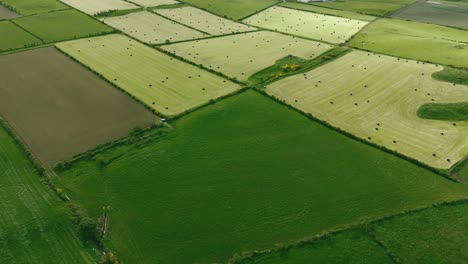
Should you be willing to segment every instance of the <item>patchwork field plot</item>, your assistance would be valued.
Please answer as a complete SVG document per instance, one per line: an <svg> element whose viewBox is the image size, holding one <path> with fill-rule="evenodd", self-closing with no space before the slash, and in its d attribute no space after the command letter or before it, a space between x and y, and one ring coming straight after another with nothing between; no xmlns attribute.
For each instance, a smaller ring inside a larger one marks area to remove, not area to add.
<svg viewBox="0 0 468 264"><path fill-rule="evenodd" d="M7 55L0 56L0 113L15 130L30 149L40 160L50 166L96 146L126 136L136 127L147 127L157 122L156 117L142 106L127 96L68 58L54 48L44 48Z"/></svg>
<svg viewBox="0 0 468 264"><path fill-rule="evenodd" d="M277 243L288 244L326 229L338 227L358 220L374 218L442 200L458 199L468 195L467 187L448 180L402 159L356 141L327 128L253 91L248 91L228 98L178 119L165 137L145 144L129 145L113 148L99 154L99 159L108 165L100 167L94 160L77 162L68 170L58 172L72 199L80 201L93 216L100 215L104 205L111 205L109 244L126 263L223 263L234 254L250 250L271 248Z"/></svg>
<svg viewBox="0 0 468 264"><path fill-rule="evenodd" d="M10 10L5 7L0 5L0 20L6 19L10 19L15 18L20 16L20 15Z"/></svg>
<svg viewBox="0 0 468 264"><path fill-rule="evenodd" d="M113 29L91 18L86 15L75 10L68 10L46 13L15 19L14 22L40 38L46 42L53 42L72 39L89 36L98 35L114 31Z"/></svg>
<svg viewBox="0 0 468 264"><path fill-rule="evenodd" d="M260 11L276 3L281 2L278 0L254 0L256 1L248 0L225 1L213 0L184 0L184 2L189 3L219 15L225 17L237 20Z"/></svg>
<svg viewBox="0 0 468 264"><path fill-rule="evenodd" d="M275 82L266 89L268 93L303 111L357 136L405 155L437 168L449 168L468 154L468 122L452 122L422 119L417 116L417 110L422 104L434 102L443 103L468 101L468 88L463 86L454 86L448 83L436 81L430 75L442 68L433 65L362 52L355 51L341 58L301 76L295 76Z"/></svg>
<svg viewBox="0 0 468 264"><path fill-rule="evenodd" d="M57 44L60 49L77 59L143 102L154 109L166 115L175 115L204 104L211 100L238 90L239 86L213 74L209 73L194 66L175 59L169 56L121 35L109 35L107 36L61 43Z"/></svg>
<svg viewBox="0 0 468 264"><path fill-rule="evenodd" d="M436 24L460 28L468 29L468 1L467 3L452 1L445 1L441 0L433 1L428 0L426 1L419 1L414 4L400 10L392 15L392 17Z"/></svg>
<svg viewBox="0 0 468 264"><path fill-rule="evenodd" d="M461 67L468 67L468 31L421 23L394 19L380 19L368 26L354 37L351 41L349 45L358 48L417 60L456 66Z"/></svg>
<svg viewBox="0 0 468 264"><path fill-rule="evenodd" d="M374 227L376 236L379 240L383 240L388 248L397 255L400 260L404 263L464 263L468 258L468 204L464 204L444 206L429 209L413 214L394 218L388 221L383 222Z"/></svg>
<svg viewBox="0 0 468 264"><path fill-rule="evenodd" d="M61 3L56 0L0 0L0 4L3 4L10 7L17 12L23 15L30 15L39 13L48 12L66 9L69 9L69 7Z"/></svg>
<svg viewBox="0 0 468 264"><path fill-rule="evenodd" d="M42 41L22 29L13 23L9 21L0 21L0 36L2 36L0 39L0 51L4 51L21 48L31 46L37 45L42 43Z"/></svg>
<svg viewBox="0 0 468 264"><path fill-rule="evenodd" d="M307 11L328 15L338 16L341 17L355 19L365 21L371 21L375 19L376 17L354 12L339 10L328 8L313 5L309 4L304 4L296 2L285 2L278 5L280 6Z"/></svg>
<svg viewBox="0 0 468 264"><path fill-rule="evenodd" d="M201 38L208 36L208 35L177 23L150 12L146 11L142 11L117 17L112 17L103 19L103 22L128 34L142 41L150 44L154 44Z"/></svg>
<svg viewBox="0 0 468 264"><path fill-rule="evenodd" d="M41 183L40 177L36 172L33 166L24 155L21 149L4 129L0 126L0 231L0 262L16 264L25 263L49 263L53 264L70 263L74 264L91 263L98 262L82 244L70 219L68 208L63 206L49 188Z"/></svg>
<svg viewBox="0 0 468 264"><path fill-rule="evenodd" d="M212 35L219 35L257 30L256 28L247 26L243 24L234 22L231 20L216 16L207 12L196 8L190 7L183 7L179 8L169 9L164 9L156 10L156 12L164 16L181 23L197 29Z"/></svg>
<svg viewBox="0 0 468 264"><path fill-rule="evenodd" d="M95 15L100 13L109 11L114 10L123 10L134 9L138 8L138 6L129 2L121 0L98 0L100 1L92 0L59 0L83 12L91 15Z"/></svg>
<svg viewBox="0 0 468 264"><path fill-rule="evenodd" d="M309 59L316 57L333 46L325 44L267 31L260 31L209 39L164 46L162 48L168 51L193 62L223 73L229 76L242 81L248 80L249 76L263 69L272 65L278 60L291 54L298 57Z"/></svg>
<svg viewBox="0 0 468 264"><path fill-rule="evenodd" d="M180 3L178 1L172 0L131 0L131 2L144 7L153 7L163 5L167 5Z"/></svg>
<svg viewBox="0 0 468 264"><path fill-rule="evenodd" d="M293 264L316 263L341 264L344 263L375 263L388 264L393 263L383 248L370 238L366 232L357 230L353 230L341 233L328 238L322 239L303 246L293 248L289 250L276 252L272 254L268 254L248 260L242 261L241 264Z"/></svg>
<svg viewBox="0 0 468 264"><path fill-rule="evenodd" d="M356 12L373 15L382 16L386 15L416 1L417 0L344 0L342 1L315 2L312 4L324 7L336 9Z"/></svg>
<svg viewBox="0 0 468 264"><path fill-rule="evenodd" d="M248 18L243 21L248 24L299 36L309 38L320 40L332 43L343 43L356 33L368 23L364 21L344 18L333 16L319 14L315 14L310 12L281 7L272 7L260 13Z"/></svg>

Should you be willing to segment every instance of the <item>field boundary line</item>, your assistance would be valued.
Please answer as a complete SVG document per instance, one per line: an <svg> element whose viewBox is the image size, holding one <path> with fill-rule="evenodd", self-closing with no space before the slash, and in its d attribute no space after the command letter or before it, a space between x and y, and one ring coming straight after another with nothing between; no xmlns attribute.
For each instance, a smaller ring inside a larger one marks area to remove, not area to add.
<svg viewBox="0 0 468 264"><path fill-rule="evenodd" d="M345 46L352 47L347 45L356 37L354 36L358 35L360 33L369 26L373 23L380 19L380 17L376 17L375 19L368 23L363 27L355 33L349 38L348 39L348 40L341 44L344 46Z"/></svg>
<svg viewBox="0 0 468 264"><path fill-rule="evenodd" d="M276 0L278 1L274 3L257 11L254 13L248 15L237 20L241 21L253 16L262 12L283 2L284 1L280 1Z"/></svg>
<svg viewBox="0 0 468 264"><path fill-rule="evenodd" d="M358 230L363 230L370 236L367 230L365 230L366 226L378 224L385 221L408 215L412 215L434 208L449 207L468 203L468 198L459 199L450 201L443 201L413 209L405 210L392 214L382 216L382 217L369 220L360 220L334 229L324 230L314 235L309 236L286 245L275 246L271 248L263 250L252 250L235 254L228 260L228 264L241 264L259 257L281 252L285 252L291 249L311 244L317 241L329 238L347 231ZM400 261L395 263L401 263L400 259L394 254L391 261Z"/></svg>
<svg viewBox="0 0 468 264"><path fill-rule="evenodd" d="M370 23L377 19L379 17L373 16L371 16L375 18L374 19L370 21L353 18L346 17L337 15L323 13L305 9L291 7L282 5L283 4L278 4L279 7L285 8L293 10L307 12L311 13L324 15L336 17L342 18L349 19L357 20ZM359 13L349 11L339 10L334 9L332 10L347 12L359 14L361 13ZM290 3L294 3L296 2L292 2ZM363 15L362 13L361 15Z"/></svg>
<svg viewBox="0 0 468 264"><path fill-rule="evenodd" d="M209 33L198 29L197 29L188 25L184 24L180 22L165 16L161 14L157 13L157 11L151 10L149 10L149 12L161 17L168 20L183 26L199 32L204 34L211 35L213 35Z"/></svg>
<svg viewBox="0 0 468 264"><path fill-rule="evenodd" d="M317 5L312 2L306 4L318 7L326 8L334 10L343 11L352 12L361 14L371 16L378 17L382 17L381 15L377 15L363 12L359 12L346 10L342 9L334 8L326 6L323 6Z"/></svg>
<svg viewBox="0 0 468 264"><path fill-rule="evenodd" d="M369 228L371 229L366 229L365 231L367 236L372 240L380 247L384 250L385 253L392 262L396 264L402 263L402 262L398 256L392 251L390 249L383 240L380 240L372 229L372 227Z"/></svg>
<svg viewBox="0 0 468 264"><path fill-rule="evenodd" d="M8 21L10 21L10 22L18 27L29 34L33 36L42 42L42 44L48 43L47 42L43 40L43 39L26 29L14 21L14 19Z"/></svg>
<svg viewBox="0 0 468 264"><path fill-rule="evenodd" d="M234 32L226 34L218 35L208 35L210 36L200 38L185 40L176 41L168 43L153 44L149 46L155 47L168 46L175 44L178 44L183 43L196 41L203 40L218 38L225 37L242 34L247 33L252 33L262 31L266 31L255 27L257 29L250 30L252 31L238 32Z"/></svg>

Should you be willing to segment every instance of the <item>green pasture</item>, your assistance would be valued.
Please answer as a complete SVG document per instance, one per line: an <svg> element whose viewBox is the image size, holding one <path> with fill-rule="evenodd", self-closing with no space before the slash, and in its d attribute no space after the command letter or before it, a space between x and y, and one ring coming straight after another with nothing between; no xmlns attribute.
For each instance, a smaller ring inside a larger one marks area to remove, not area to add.
<svg viewBox="0 0 468 264"><path fill-rule="evenodd" d="M7 6L10 8L23 15L30 15L34 14L54 11L66 9L70 8L56 0L0 0L0 4Z"/></svg>
<svg viewBox="0 0 468 264"><path fill-rule="evenodd" d="M298 75L284 79L269 85L266 91L273 96L285 101L292 106L310 114L360 138L420 161L433 167L447 169L466 157L468 153L468 122L456 122L429 120L418 117L417 112L420 106L429 103L458 103L468 101L468 87L441 82L434 79L430 76L441 68L435 65L401 59L358 51L354 51L342 57L302 75Z"/></svg>
<svg viewBox="0 0 468 264"><path fill-rule="evenodd" d="M201 64L208 68L222 73L241 81L245 81L252 75L257 72L275 64L276 61L289 55L293 55L305 59L311 59L332 48L332 46L325 44L267 31L259 31L209 39L193 41L170 45L162 46L163 49L182 57L197 64Z"/></svg>
<svg viewBox="0 0 468 264"><path fill-rule="evenodd" d="M250 15L251 15L279 2L279 0L236 0L225 1L213 0L184 0L180 2L188 3L195 6L216 14L220 16L236 20L238 20Z"/></svg>
<svg viewBox="0 0 468 264"><path fill-rule="evenodd" d="M284 2L280 4L279 5L279 6L306 11L327 15L329 15L347 18L365 21L369 22L375 19L375 17L359 13L352 12L348 11L334 9L317 6L309 4L305 4L296 2Z"/></svg>
<svg viewBox="0 0 468 264"><path fill-rule="evenodd" d="M422 118L438 120L459 121L468 121L468 98L466 98L467 102L442 104L430 103L422 105L418 110L418 116Z"/></svg>
<svg viewBox="0 0 468 264"><path fill-rule="evenodd" d="M123 16L104 18L103 22L130 35L135 38L149 44L157 44L207 37L208 35L201 32L177 23L155 14L147 11L142 11L134 13L128 14Z"/></svg>
<svg viewBox="0 0 468 264"><path fill-rule="evenodd" d="M369 23L365 21L326 15L299 10L275 6L242 21L245 23L255 26L298 36L337 44L343 43Z"/></svg>
<svg viewBox="0 0 468 264"><path fill-rule="evenodd" d="M441 26L401 20L395 19L379 19L369 25L355 36L348 45L362 49L416 60L461 67L468 67L468 31L450 28Z"/></svg>
<svg viewBox="0 0 468 264"><path fill-rule="evenodd" d="M388 15L397 10L416 1L417 0L341 0L343 1L316 2L312 4L314 5L329 8L349 11L378 16L383 16Z"/></svg>
<svg viewBox="0 0 468 264"><path fill-rule="evenodd" d="M402 159L356 141L323 126L254 91L247 91L201 109L175 121L165 137L149 141L142 138L140 143L111 148L89 160L76 163L66 170L58 171L61 181L72 199L81 203L92 216L100 215L103 206L111 206L109 237L106 243L126 263L204 263L225 262L236 253L273 248L276 243L288 244L334 228L344 227L351 223L372 219L445 200L455 200L467 197L468 191L465 186L453 182Z"/></svg>
<svg viewBox="0 0 468 264"><path fill-rule="evenodd" d="M114 10L125 10L136 9L140 6L134 4L129 1L121 0L60 0L63 2L70 6L71 6L81 11L90 15L96 15L101 13L110 11Z"/></svg>
<svg viewBox="0 0 468 264"><path fill-rule="evenodd" d="M175 0L132 0L128 2L131 2L143 7L153 7L157 6L166 5L178 4L179 2Z"/></svg>
<svg viewBox="0 0 468 264"><path fill-rule="evenodd" d="M243 32L257 30L256 28L252 27L223 18L193 7L185 6L185 7L169 9L157 9L156 11L157 13L169 18L182 24L184 24L201 31L213 35L220 35Z"/></svg>
<svg viewBox="0 0 468 264"><path fill-rule="evenodd" d="M46 42L53 42L79 38L109 33L115 30L75 10L66 10L54 12L46 13L15 19L14 22L40 38Z"/></svg>
<svg viewBox="0 0 468 264"><path fill-rule="evenodd" d="M0 39L0 51L6 51L14 49L22 48L30 46L38 45L42 43L42 41L19 27L15 24L10 21L0 21L0 36L2 36Z"/></svg>
<svg viewBox="0 0 468 264"><path fill-rule="evenodd" d="M45 185L23 151L6 131L0 126L0 234L0 263L18 264L27 263L70 263L77 264L97 262L98 252L91 253L90 249L84 246L75 231L68 208L59 200L58 196L51 191L49 187Z"/></svg>
<svg viewBox="0 0 468 264"><path fill-rule="evenodd" d="M467 86L468 86L468 68L463 69L463 68L444 67L443 71L436 72L432 75L433 77L434 78L438 80L456 84L461 84Z"/></svg>
<svg viewBox="0 0 468 264"><path fill-rule="evenodd" d="M204 104L219 97L235 92L240 88L238 85L192 65L182 62L152 48L148 47L122 35L109 35L100 37L66 42L57 44L58 48L92 69L153 109L163 114L173 116Z"/></svg>

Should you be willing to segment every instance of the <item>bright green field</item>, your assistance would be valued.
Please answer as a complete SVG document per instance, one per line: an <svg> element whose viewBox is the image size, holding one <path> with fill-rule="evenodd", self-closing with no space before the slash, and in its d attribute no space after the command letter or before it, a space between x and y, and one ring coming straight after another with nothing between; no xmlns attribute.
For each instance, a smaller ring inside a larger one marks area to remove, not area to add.
<svg viewBox="0 0 468 264"><path fill-rule="evenodd" d="M347 18L355 19L365 21L371 21L375 19L375 17L359 13L351 12L349 11L339 10L312 5L308 4L304 4L296 2L285 2L280 4L279 5L279 6L291 8L300 10L309 11L322 14L329 15L337 16Z"/></svg>
<svg viewBox="0 0 468 264"><path fill-rule="evenodd" d="M389 14L392 12L397 10L406 5L416 1L417 0L345 0L341 1L319 2L313 4L319 6L342 10L350 11L373 15L382 16Z"/></svg>
<svg viewBox="0 0 468 264"><path fill-rule="evenodd" d="M112 10L124 10L135 9L139 7L137 5L133 4L129 1L119 0L60 0L65 3L79 10L88 14L93 15L100 13L105 12Z"/></svg>
<svg viewBox="0 0 468 264"><path fill-rule="evenodd" d="M13 23L9 21L0 21L0 36L2 36L0 39L0 51L5 51L13 49L23 48L24 47L38 45L42 43L42 41L25 31Z"/></svg>
<svg viewBox="0 0 468 264"><path fill-rule="evenodd" d="M441 26L393 19L380 19L369 25L352 39L349 45L358 48L401 57L430 62L461 67L468 67L468 31L449 28Z"/></svg>
<svg viewBox="0 0 468 264"><path fill-rule="evenodd" d="M425 210L411 215L407 215L389 220L374 226L377 238L384 241L388 248L398 256L402 263L425 263L429 264L434 263L466 263L468 259L468 204L464 204L438 207Z"/></svg>
<svg viewBox="0 0 468 264"><path fill-rule="evenodd" d="M400 59L382 55L376 55L360 51L354 51L321 67L315 69L303 75L292 76L269 85L267 89L268 93L301 110L359 137L418 160L433 167L447 169L468 156L468 122L454 122L423 119L418 117L417 112L421 105L429 103L456 103L468 101L468 87L434 80L431 75L442 68L434 65Z"/></svg>
<svg viewBox="0 0 468 264"><path fill-rule="evenodd" d="M0 2L14 9L18 12L23 15L28 15L65 9L70 8L56 0L0 0Z"/></svg>
<svg viewBox="0 0 468 264"><path fill-rule="evenodd" d="M193 7L185 6L185 7L169 9L157 9L156 11L157 13L169 18L182 24L184 24L212 35L221 35L242 32L257 30L257 28L252 27L223 18Z"/></svg>
<svg viewBox="0 0 468 264"><path fill-rule="evenodd" d="M149 44L154 44L179 41L207 37L208 35L165 18L147 11L142 11L129 14L122 16L104 18L103 22L139 40Z"/></svg>
<svg viewBox="0 0 468 264"><path fill-rule="evenodd" d="M180 114L187 110L197 107L217 98L234 92L241 88L238 85L199 68L173 58L165 54L122 35L109 35L100 37L59 43L57 47L105 77L150 107L163 114L172 116Z"/></svg>
<svg viewBox="0 0 468 264"><path fill-rule="evenodd" d="M164 46L162 48L197 64L201 64L208 68L221 72L233 78L236 78L241 81L246 81L250 76L259 71L270 66L274 65L276 61L291 54L298 57L306 59L311 59L332 48L332 46L325 44L267 31L260 31L203 40L194 41Z"/></svg>
<svg viewBox="0 0 468 264"><path fill-rule="evenodd" d="M209 263L225 261L234 254L249 250L270 248L279 242L287 244L328 229L336 228L359 220L376 218L410 208L420 207L437 201L458 199L468 196L468 189L413 164L337 133L253 91L247 91L177 119L166 138L138 146L130 145L113 148L100 154L99 161L81 161L65 172L59 172L61 181L67 188L71 197L82 203L92 216L100 215L103 205L111 205L109 247L117 252L120 258L129 263Z"/></svg>
<svg viewBox="0 0 468 264"><path fill-rule="evenodd" d="M337 44L343 43L369 23L365 21L326 15L299 10L275 6L255 15L243 20L243 22L251 25L298 36Z"/></svg>
<svg viewBox="0 0 468 264"><path fill-rule="evenodd" d="M323 239L321 239L306 245L298 247L294 247L287 251L282 251L257 257L251 260L241 261L238 263L249 264L294 264L317 263L339 264L348 263L377 263L381 264L388 263L393 263L384 250L364 232L359 230L351 230Z"/></svg>
<svg viewBox="0 0 468 264"><path fill-rule="evenodd" d="M111 32L113 31L113 29L75 10L65 10L63 11L53 12L15 19L14 21L22 27L31 32L46 42L53 42L66 40L90 36Z"/></svg>
<svg viewBox="0 0 468 264"><path fill-rule="evenodd" d="M260 11L265 8L281 1L277 0L235 0L225 1L215 0L184 0L181 2L189 3L196 6L214 13L219 15L225 17L237 20L245 17L252 14Z"/></svg>
<svg viewBox="0 0 468 264"><path fill-rule="evenodd" d="M44 184L32 165L23 152L14 142L12 138L0 126L0 259L0 263L16 264L29 263L74 263L78 264L87 263L96 263L96 261L82 244L76 233L69 214L69 209L62 204L54 193Z"/></svg>

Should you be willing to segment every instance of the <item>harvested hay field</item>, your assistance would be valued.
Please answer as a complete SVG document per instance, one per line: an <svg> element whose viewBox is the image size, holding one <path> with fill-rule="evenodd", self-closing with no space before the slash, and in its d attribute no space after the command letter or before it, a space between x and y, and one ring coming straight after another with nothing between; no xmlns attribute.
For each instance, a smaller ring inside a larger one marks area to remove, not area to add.
<svg viewBox="0 0 468 264"><path fill-rule="evenodd" d="M132 0L128 2L131 2L143 7L153 7L163 5L170 5L179 3L178 1L172 0Z"/></svg>
<svg viewBox="0 0 468 264"><path fill-rule="evenodd" d="M204 104L214 99L234 92L241 88L238 85L192 65L180 61L154 49L146 46L122 35L110 35L106 36L67 42L56 44L59 48L111 81L139 100L162 114L171 116L178 115L186 111Z"/></svg>
<svg viewBox="0 0 468 264"><path fill-rule="evenodd" d="M419 1L394 13L391 17L402 19L406 19L421 22L425 22L430 23L465 29L468 29L468 2L445 1L441 0L428 1L422 0L424 1Z"/></svg>
<svg viewBox="0 0 468 264"><path fill-rule="evenodd" d="M14 22L40 38L45 42L54 42L91 36L105 34L114 31L113 29L103 24L76 10L71 9L67 10L40 14L15 19Z"/></svg>
<svg viewBox="0 0 468 264"><path fill-rule="evenodd" d="M400 59L358 51L354 51L326 65L299 76L295 76L281 80L268 86L267 93L285 101L289 104L353 135L420 161L435 168L448 169L468 155L468 122L454 122L423 119L418 117L417 112L420 106L427 103L452 103L468 101L468 87L437 81L430 76L443 68L435 65Z"/></svg>
<svg viewBox="0 0 468 264"><path fill-rule="evenodd" d="M207 37L208 35L175 22L150 12L146 11L143 11L116 17L103 18L103 22L113 27L118 29L135 38L149 44L158 44Z"/></svg>
<svg viewBox="0 0 468 264"><path fill-rule="evenodd" d="M37 158L48 166L53 166L55 163L69 159L75 155L102 144L127 136L135 127L146 128L157 122L157 118L142 106L124 94L102 80L52 47L1 56L0 61L0 113L13 128Z"/></svg>
<svg viewBox="0 0 468 264"><path fill-rule="evenodd" d="M310 12L275 6L242 21L251 25L256 26L303 37L327 42L337 44L344 43L356 33L369 23L365 21L326 15L313 13Z"/></svg>
<svg viewBox="0 0 468 264"><path fill-rule="evenodd" d="M24 30L15 24L10 21L0 21L0 36L2 36L0 39L0 52L5 51L28 47L38 45L42 43L42 41Z"/></svg>
<svg viewBox="0 0 468 264"><path fill-rule="evenodd" d="M256 1L248 0L222 1L217 0L183 0L185 2L203 9L216 14L220 16L236 20L238 20L255 13L260 11L270 6L280 2L280 0L254 0Z"/></svg>
<svg viewBox="0 0 468 264"><path fill-rule="evenodd" d="M51 12L60 10L69 9L69 7L63 4L56 0L0 0L0 4L6 5L10 7L18 13L22 15L29 15L41 13Z"/></svg>
<svg viewBox="0 0 468 264"><path fill-rule="evenodd" d="M104 12L116 10L123 10L136 9L140 7L127 1L119 0L61 0L64 3L77 9L85 13L92 15L96 15Z"/></svg>
<svg viewBox="0 0 468 264"><path fill-rule="evenodd" d="M0 20L6 19L10 19L15 18L20 16L20 15L13 11L12 11L1 5L0 6Z"/></svg>
<svg viewBox="0 0 468 264"><path fill-rule="evenodd" d="M260 31L233 35L229 36L182 43L172 45L162 46L163 49L182 57L197 64L201 64L210 69L216 70L241 81L245 81L253 74L267 67L274 65L276 61L291 54L298 57L306 59L311 59L332 48L332 46L325 44L272 32L266 31Z"/></svg>
<svg viewBox="0 0 468 264"><path fill-rule="evenodd" d="M220 35L243 32L257 30L257 28L252 27L223 18L193 7L185 7L170 9L164 9L154 10L158 13L173 20L209 34L212 35Z"/></svg>
<svg viewBox="0 0 468 264"><path fill-rule="evenodd" d="M369 25L355 36L350 42L349 45L357 48L400 57L423 61L460 67L468 67L468 31L441 26L409 21L405 21L396 19L379 19Z"/></svg>
<svg viewBox="0 0 468 264"><path fill-rule="evenodd" d="M306 4L295 2L284 2L278 5L280 6L295 9L317 13L326 15L330 15L335 16L347 18L360 20L369 22L375 19L377 17L349 11L339 10L328 8L317 6L310 4Z"/></svg>
<svg viewBox="0 0 468 264"><path fill-rule="evenodd" d="M0 124L0 246L0 263L10 264L35 263L61 264L65 263L76 264L89 264L98 263L99 255L92 251L90 246L84 246L71 219L69 208L51 191L50 187L44 184L32 163L27 158L24 151Z"/></svg>
<svg viewBox="0 0 468 264"><path fill-rule="evenodd" d="M67 170L57 172L72 200L80 202L93 217L101 215L103 206L111 206L110 217L112 231L107 239L109 247L126 263L227 263L232 256L246 251L268 249L278 244L286 245L333 228L342 227L354 222L377 218L413 208L417 208L443 200L457 200L468 196L468 189L411 163L337 133L254 91L246 91L184 116L174 122L172 130L167 129L164 137L140 144L119 146L103 151L94 159L76 162Z"/></svg>

